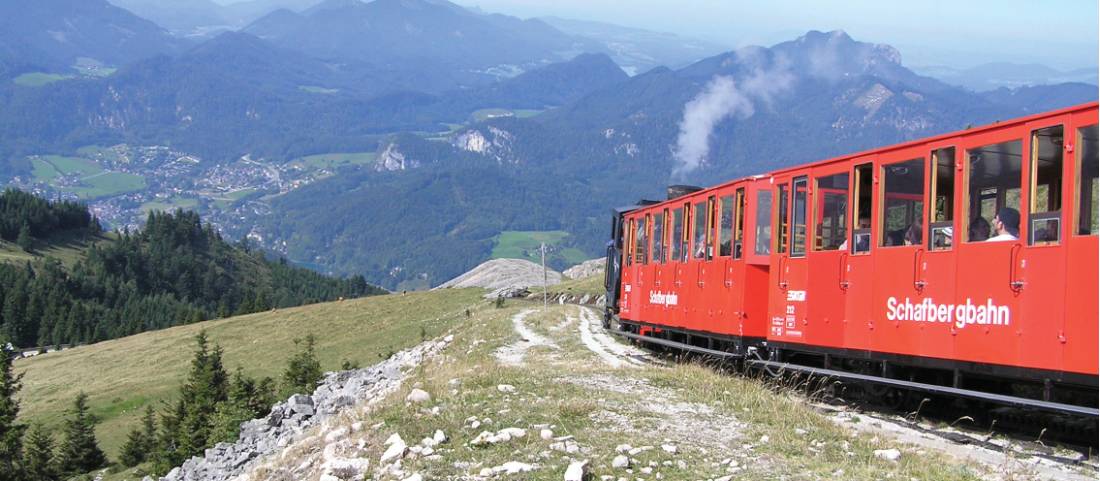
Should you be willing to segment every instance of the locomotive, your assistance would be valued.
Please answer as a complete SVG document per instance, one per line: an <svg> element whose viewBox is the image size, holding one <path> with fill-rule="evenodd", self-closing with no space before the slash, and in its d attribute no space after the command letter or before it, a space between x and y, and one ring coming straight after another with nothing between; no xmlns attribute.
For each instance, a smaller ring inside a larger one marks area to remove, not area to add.
<svg viewBox="0 0 1100 481"><path fill-rule="evenodd" d="M672 186L665 201L646 201L613 210L607 250L605 328L635 341L734 360L753 366L807 373L907 392L917 392L1096 418L1097 414L1098 346L1098 110L1095 102L736 179L707 188Z"/></svg>

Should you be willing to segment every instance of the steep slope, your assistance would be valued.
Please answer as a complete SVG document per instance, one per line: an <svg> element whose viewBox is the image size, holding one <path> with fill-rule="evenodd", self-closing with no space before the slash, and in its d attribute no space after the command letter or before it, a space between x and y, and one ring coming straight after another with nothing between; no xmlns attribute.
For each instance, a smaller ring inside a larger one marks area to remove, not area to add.
<svg viewBox="0 0 1100 481"><path fill-rule="evenodd" d="M128 431L138 425L141 413L148 406L159 409L176 395L179 384L185 379L194 347L194 336L205 329L211 341L223 347L225 367L232 371L239 365L250 377L279 376L295 349L294 340L312 334L316 336L318 356L324 370L335 370L347 359L367 366L393 352L416 344L424 336L438 336L459 321L465 308L480 302L481 289L392 295L325 303L191 324L36 356L16 361L15 370L24 374L21 398L23 420L58 425L65 410L79 391L90 394L90 404L101 420L96 434L110 456L115 459ZM103 376L104 369L109 369L112 376Z"/></svg>
<svg viewBox="0 0 1100 481"><path fill-rule="evenodd" d="M86 63L118 67L143 58L177 51L181 44L160 27L125 10L114 6L103 0L10 0L0 3L0 64L19 66L14 71L37 69L55 72L76 73L71 69L81 58Z"/></svg>

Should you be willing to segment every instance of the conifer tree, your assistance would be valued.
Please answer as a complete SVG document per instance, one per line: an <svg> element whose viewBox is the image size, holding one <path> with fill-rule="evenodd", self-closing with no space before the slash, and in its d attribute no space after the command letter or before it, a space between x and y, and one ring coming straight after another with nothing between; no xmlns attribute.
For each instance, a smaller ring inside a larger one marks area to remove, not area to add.
<svg viewBox="0 0 1100 481"><path fill-rule="evenodd" d="M21 374L15 374L12 368L13 354L6 349L0 349L0 481L12 481L20 479L18 461L22 448L22 440L26 427L18 423L17 419L20 407L16 397L17 392L21 389Z"/></svg>
<svg viewBox="0 0 1100 481"><path fill-rule="evenodd" d="M23 454L23 469L26 481L56 481L59 477L55 454L55 443L52 433L41 425L34 425L28 433Z"/></svg>
<svg viewBox="0 0 1100 481"><path fill-rule="evenodd" d="M141 426L133 430L129 433L126 441L121 449L119 460L123 465L130 467L135 466L150 459L151 454L154 450L156 445L156 430L154 412L150 405L146 410L143 417Z"/></svg>
<svg viewBox="0 0 1100 481"><path fill-rule="evenodd" d="M31 252L33 245L33 240L31 233L30 226L25 222L21 227L18 234L16 242L24 251Z"/></svg>
<svg viewBox="0 0 1100 481"><path fill-rule="evenodd" d="M222 349L216 343L211 349L206 331L201 331L196 337L197 347L188 380L181 390L181 395L184 405L184 415L180 422L179 448L188 455L197 454L214 444L211 440L211 432L213 428L213 416L219 404L228 399L229 378L222 362Z"/></svg>
<svg viewBox="0 0 1100 481"><path fill-rule="evenodd" d="M81 392L75 399L64 428L64 436L59 455L61 472L69 476L81 474L103 467L107 461L105 454L99 447L94 432L96 420L89 410L87 403L88 394Z"/></svg>
<svg viewBox="0 0 1100 481"><path fill-rule="evenodd" d="M313 392L322 378L323 373L315 352L315 338L313 334L309 334L304 341L300 339L293 340L295 344L304 348L292 356L284 373L284 394L302 393L309 394Z"/></svg>

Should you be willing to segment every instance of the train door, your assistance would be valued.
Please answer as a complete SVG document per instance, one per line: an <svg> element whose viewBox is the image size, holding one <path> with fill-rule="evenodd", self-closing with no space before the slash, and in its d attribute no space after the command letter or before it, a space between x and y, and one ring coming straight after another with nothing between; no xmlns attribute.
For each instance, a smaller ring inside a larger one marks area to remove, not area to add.
<svg viewBox="0 0 1100 481"><path fill-rule="evenodd" d="M1068 253L1066 297L1067 320L1058 341L1065 343L1063 367L1068 371L1096 375L1099 355L1094 343L1098 336L1098 311L1096 267L1098 263L1098 234L1100 227L1098 220L1098 144L1097 110L1092 110L1086 113L1076 114L1073 119L1073 131L1067 132L1065 138L1068 144L1072 139L1072 150L1066 147L1067 160L1072 159L1073 180L1071 194L1064 205L1072 207L1072 223L1065 237Z"/></svg>
<svg viewBox="0 0 1100 481"><path fill-rule="evenodd" d="M1019 305L1017 325L1008 328L1017 332L1024 347L1020 351L1020 364L1042 369L1061 370L1064 330L1066 303L1050 301L1065 296L1066 282L1066 251L1063 246L1066 233L1063 187L1073 183L1072 163L1065 161L1065 145L1072 145L1072 135L1066 140L1066 129L1070 119L1069 115L1044 119L1041 123L1029 123L1024 163L1025 175L1024 203L1020 224L1020 238L1024 241L1022 251L1018 256L1010 279L1017 294Z"/></svg>
<svg viewBox="0 0 1100 481"><path fill-rule="evenodd" d="M959 228L955 214L956 200L963 189L956 180L961 170L961 163L958 156L959 151L955 146L945 142L931 145L929 150L927 211L928 220L925 238L925 251L920 255L917 277L914 281L918 292L916 299L927 300L931 305L938 306L934 315L925 315L925 322L918 323L918 351L924 355L946 359L955 359L955 348L948 321L945 317L955 298L956 264L955 245Z"/></svg>
<svg viewBox="0 0 1100 481"><path fill-rule="evenodd" d="M773 244L772 238L773 232L774 193L771 187L771 179L757 179L746 186L744 217L745 228L740 263L734 265L742 267L739 292L741 303L738 311L741 336L763 339L767 338L771 329L769 311L771 286L775 283L770 282ZM734 283L739 279L735 276Z"/></svg>
<svg viewBox="0 0 1100 481"><path fill-rule="evenodd" d="M668 211L672 221L669 226L669 262L668 271L664 273L662 284L668 284L661 292L665 295L664 310L669 326L684 327L683 300L683 287L684 265L685 258L684 253L684 244L687 234L687 218L691 212L685 208L685 204L681 204Z"/></svg>
<svg viewBox="0 0 1100 481"><path fill-rule="evenodd" d="M623 236L622 262L621 260L622 272L622 290L620 298L620 317L624 319L637 320L635 306L634 286L636 282L636 275L634 265L634 251L635 244L634 240L636 225L635 217L624 217L623 224L624 231Z"/></svg>
<svg viewBox="0 0 1100 481"><path fill-rule="evenodd" d="M879 228L873 239L876 247L875 258L873 305L876 313L876 328L871 334L871 351L905 354L919 354L921 328L927 310L913 307L922 305L924 296L923 265L925 253L923 238L926 201L924 195L927 173L924 146L885 153L878 160L878 187L879 203L875 213Z"/></svg>
<svg viewBox="0 0 1100 481"><path fill-rule="evenodd" d="M723 311L722 306L726 292L723 282L723 265L719 256L719 208L718 197L716 193L706 196L704 255L703 261L699 267L699 293L700 319L703 324L700 330L711 332L724 332L728 330L728 325L721 322L722 317L719 313Z"/></svg>
<svg viewBox="0 0 1100 481"><path fill-rule="evenodd" d="M719 195L718 206L719 229L718 234L718 266L722 267L715 280L718 284L714 291L719 294L713 298L719 309L718 320L720 328L718 332L740 336L744 335L742 327L744 259L743 245L744 233L745 191L744 187L739 187L733 192L724 192Z"/></svg>
<svg viewBox="0 0 1100 481"><path fill-rule="evenodd" d="M874 313L872 302L875 260L871 255L874 243L872 238L874 218L872 214L877 207L878 200L874 194L874 159L870 157L856 159L851 175L852 203L850 224L851 229L846 248L846 266L840 285L844 291L845 314L844 325L844 345L847 349L866 350L870 348L870 333L875 328Z"/></svg>
<svg viewBox="0 0 1100 481"><path fill-rule="evenodd" d="M807 269L806 254L808 245L807 238L807 223L809 211L809 195L808 176L800 175L784 181L778 181L777 199L779 203L777 229L777 257L778 265L775 271L776 282L772 297L774 302L770 303L772 323L772 339L784 342L804 343L804 330L807 323Z"/></svg>
<svg viewBox="0 0 1100 481"><path fill-rule="evenodd" d="M651 233L649 263L648 267L652 284L651 291L656 295L651 295L648 307L651 313L646 319L655 323L664 323L667 316L667 306L665 302L661 302L664 285L663 277L667 252L666 209L653 212L651 219Z"/></svg>
<svg viewBox="0 0 1100 481"><path fill-rule="evenodd" d="M805 328L806 342L820 346L843 347L844 332L843 321L845 314L844 291L841 286L847 257L847 224L849 204L850 177L848 163L815 169L812 178L812 222L810 247L807 259L809 276L807 286L807 299L813 299L808 305L808 324Z"/></svg>
<svg viewBox="0 0 1100 481"><path fill-rule="evenodd" d="M975 362L1017 365L1022 348L1019 336L1018 286L1014 282L1023 245L1019 237L1019 213L1025 204L1022 194L1026 127L1012 127L964 137L963 194L960 199L959 216L966 216L968 228L955 234L962 241L957 244L957 267L956 296L949 314L950 332L955 338L956 358ZM1000 223L1001 214L1011 217Z"/></svg>
<svg viewBox="0 0 1100 481"><path fill-rule="evenodd" d="M708 260L713 256L713 250L708 244L712 239L708 226L711 219L707 205L712 204L706 196L698 196L692 199L690 207L691 215L688 260L686 275L683 285L683 290L686 294L686 306L690 306L686 312L687 320L686 324L688 329L699 331L707 330L707 301L704 296L705 292Z"/></svg>

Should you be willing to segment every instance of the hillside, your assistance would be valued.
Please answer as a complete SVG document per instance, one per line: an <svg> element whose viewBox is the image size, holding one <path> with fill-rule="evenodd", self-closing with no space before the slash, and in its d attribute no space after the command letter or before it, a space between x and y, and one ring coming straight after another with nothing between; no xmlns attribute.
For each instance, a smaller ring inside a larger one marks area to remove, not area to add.
<svg viewBox="0 0 1100 481"><path fill-rule="evenodd" d="M1072 466L1072 452L951 429L949 435L924 422L914 424L897 416L854 411L808 400L800 388L722 373L701 364L671 362L615 340L599 329L596 311L576 306L554 306L545 312L526 302L510 301L505 309L476 309L469 321L456 323L449 332L400 355L384 367L335 375L311 396L280 404L276 413L247 424L245 440L208 451L206 457L190 462L166 480L293 479L521 479L542 480L619 479L715 480L748 479L917 479L929 481L996 479L1063 479L1082 481L1095 475L1095 465ZM304 421L282 416L308 405L329 406L347 390L358 393L357 404L331 414L323 410ZM970 439L975 446L964 446L948 439ZM441 296L449 291L438 291L417 296ZM112 479L137 479L120 473Z"/></svg>
<svg viewBox="0 0 1100 481"><path fill-rule="evenodd" d="M419 342L424 336L435 337L456 325L465 308L481 301L481 290L448 290L444 292L381 296L284 309L170 328L20 360L15 363L16 371L25 374L21 394L23 420L57 425L74 396L81 391L89 393L93 412L103 420L96 431L105 450L113 459L129 430L135 427L146 405L160 410L163 402L172 399L187 372L196 334L205 329L211 340L225 348L225 365L230 371L240 366L251 376L279 376L294 349L293 340L311 333L317 337L317 351L324 370L334 370L345 360L371 365L391 353ZM105 368L110 368L110 376L102 375Z"/></svg>

